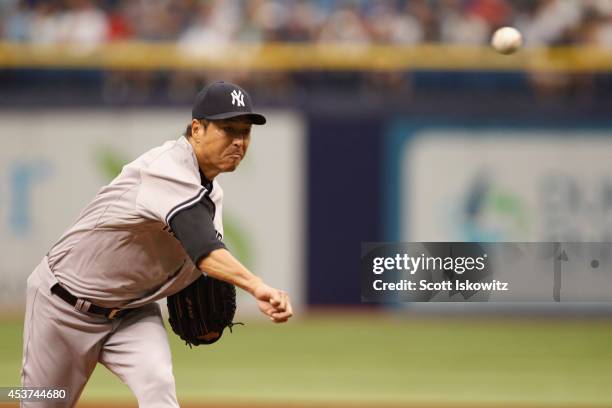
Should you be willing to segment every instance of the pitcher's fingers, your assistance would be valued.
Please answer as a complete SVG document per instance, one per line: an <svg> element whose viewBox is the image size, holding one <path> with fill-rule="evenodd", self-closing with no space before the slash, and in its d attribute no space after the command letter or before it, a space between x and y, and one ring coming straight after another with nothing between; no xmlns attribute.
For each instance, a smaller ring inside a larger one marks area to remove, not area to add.
<svg viewBox="0 0 612 408"><path fill-rule="evenodd" d="M285 320L289 318L293 315L292 311L284 311L282 312L273 312L271 316L275 319L285 319Z"/></svg>
<svg viewBox="0 0 612 408"><path fill-rule="evenodd" d="M281 303L275 308L275 312L284 312L288 310L288 308L291 308L289 297L287 293L283 291L280 291L282 296L281 299ZM291 312L292 314L292 309Z"/></svg>
<svg viewBox="0 0 612 408"><path fill-rule="evenodd" d="M286 312L290 313L292 317L293 313L293 309L290 301L287 295L287 303Z"/></svg>
<svg viewBox="0 0 612 408"><path fill-rule="evenodd" d="M273 313L271 318L273 322L278 323L282 323L287 321L291 316L291 314L287 312L280 312L276 313Z"/></svg>
<svg viewBox="0 0 612 408"><path fill-rule="evenodd" d="M270 296L269 303L276 308L280 303L281 301L281 293L280 295L279 291L274 291L272 296Z"/></svg>
<svg viewBox="0 0 612 408"><path fill-rule="evenodd" d="M287 307L288 297L286 293L282 291L280 291L280 302L276 307L276 311L283 312L285 311Z"/></svg>

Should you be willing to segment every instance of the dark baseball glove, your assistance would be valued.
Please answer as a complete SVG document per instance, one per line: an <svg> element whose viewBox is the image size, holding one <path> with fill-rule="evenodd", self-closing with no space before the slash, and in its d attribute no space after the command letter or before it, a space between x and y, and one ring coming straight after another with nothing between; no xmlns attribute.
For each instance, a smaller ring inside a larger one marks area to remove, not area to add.
<svg viewBox="0 0 612 408"><path fill-rule="evenodd" d="M174 332L192 348L192 345L211 344L217 341L227 326L231 331L233 324L243 324L233 322L236 308L236 288L231 284L203 275L191 284L175 294L167 297L167 304L169 315L169 322Z"/></svg>

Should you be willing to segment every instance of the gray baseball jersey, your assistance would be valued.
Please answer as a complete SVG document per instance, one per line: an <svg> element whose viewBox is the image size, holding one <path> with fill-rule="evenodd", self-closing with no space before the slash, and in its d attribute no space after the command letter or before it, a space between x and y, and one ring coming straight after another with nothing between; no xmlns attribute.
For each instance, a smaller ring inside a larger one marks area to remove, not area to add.
<svg viewBox="0 0 612 408"><path fill-rule="evenodd" d="M223 248L222 204L223 192L217 181L209 182L201 173L191 145L185 136L149 151L124 167L119 177L100 190L75 223L58 241L28 279L22 372L22 385L27 386L51 386L68 388L69 402L34 403L35 407L74 406L95 366L99 362L121 378L133 391L142 407L178 407L168 343L159 307L154 301L179 291L199 277L198 261L217 248ZM58 282L76 297L106 308L129 308L134 310L124 316L113 320L77 310L50 291Z"/></svg>
<svg viewBox="0 0 612 408"><path fill-rule="evenodd" d="M48 254L49 266L59 281L75 296L88 299L95 304L106 307L137 307L175 293L196 279L200 274L186 250L170 227L174 218L183 211L189 211L204 199L213 204L212 218L216 235L220 237L223 233L221 216L223 191L217 181L202 184L202 177L192 148L185 136L149 151L125 167L118 177L100 190L95 198L84 210L75 224L61 238ZM224 246L216 237L201 237L209 246L209 250ZM202 219L196 220L191 217L190 221L196 223L210 222L206 214L201 214Z"/></svg>

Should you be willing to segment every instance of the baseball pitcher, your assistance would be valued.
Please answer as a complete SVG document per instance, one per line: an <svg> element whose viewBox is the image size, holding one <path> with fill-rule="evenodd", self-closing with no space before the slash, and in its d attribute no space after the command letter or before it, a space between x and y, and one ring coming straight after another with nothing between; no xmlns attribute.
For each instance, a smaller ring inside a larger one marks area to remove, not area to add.
<svg viewBox="0 0 612 408"><path fill-rule="evenodd" d="M167 297L172 327L189 345L216 342L226 325L231 327L235 303L235 285L255 297L261 312L277 323L286 322L293 314L288 294L266 284L242 265L226 248L223 242L222 206L223 191L215 178L219 173L235 171L249 148L251 125L265 125L266 117L253 112L251 98L242 87L226 82L216 82L205 86L197 96L192 112L192 120L183 136L152 149L125 166L117 178L101 189L75 222L51 249L28 278L21 385L31 387L61 387L67 390L68 402L31 402L32 407L74 407L98 361L128 385L137 398L140 407L178 407L168 341L157 300Z"/></svg>

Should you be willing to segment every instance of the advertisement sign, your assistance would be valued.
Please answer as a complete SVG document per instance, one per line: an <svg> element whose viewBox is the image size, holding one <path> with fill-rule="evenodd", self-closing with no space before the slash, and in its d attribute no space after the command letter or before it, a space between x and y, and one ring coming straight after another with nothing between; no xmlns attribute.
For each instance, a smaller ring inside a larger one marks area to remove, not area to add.
<svg viewBox="0 0 612 408"><path fill-rule="evenodd" d="M612 169L609 164L612 159L612 131L605 129L568 128L564 129L537 128L435 127L413 129L396 127L389 149L390 181L387 198L388 205L387 230L392 240L407 241L527 241L608 242L612 240Z"/></svg>

